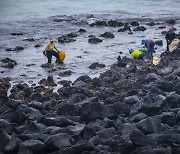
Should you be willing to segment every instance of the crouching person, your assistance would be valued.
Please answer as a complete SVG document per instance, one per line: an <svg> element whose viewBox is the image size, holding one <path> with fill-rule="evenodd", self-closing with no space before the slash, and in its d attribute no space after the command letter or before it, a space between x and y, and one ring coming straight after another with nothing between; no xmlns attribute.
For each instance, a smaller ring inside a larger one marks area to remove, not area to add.
<svg viewBox="0 0 180 154"><path fill-rule="evenodd" d="M131 58L134 59L139 60L143 60L144 55L143 52L137 49L133 50L134 49L129 49L129 54L131 54Z"/></svg>

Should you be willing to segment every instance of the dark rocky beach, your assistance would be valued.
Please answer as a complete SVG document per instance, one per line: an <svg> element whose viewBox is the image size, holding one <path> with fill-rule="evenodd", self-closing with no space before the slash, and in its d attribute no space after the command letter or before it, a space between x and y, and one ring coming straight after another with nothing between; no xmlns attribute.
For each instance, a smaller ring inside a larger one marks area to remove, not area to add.
<svg viewBox="0 0 180 154"><path fill-rule="evenodd" d="M159 52L160 60L159 65L153 66L151 58L147 56L144 61L133 60L122 54L121 50L115 62L110 68L99 75L99 77L92 78L88 75L84 75L79 77L73 81L69 80L61 80L57 82L54 78L54 74L67 77L73 73L72 69L67 69L61 66L48 67L44 64L40 67L48 72L47 78L42 78L35 83L30 84L25 82L12 84L13 80L11 77L1 77L0 83L0 154L93 154L180 154L180 67L180 47L177 50L171 53L164 51ZM147 26L157 28L164 35L167 24L171 24L176 26L176 21L171 18L160 24L156 21L147 22L143 25L136 21L126 22L120 22L116 20L100 20L87 25L90 27L101 27L102 30L112 26L117 33L128 33L125 35L132 35L137 32L145 32ZM117 36L111 32L107 31L98 35L89 35L85 40L90 44L98 44L107 39L113 39ZM70 43L75 42L77 37L86 33L87 29L79 29L78 31L62 35L57 38L60 43ZM9 69L15 69L20 64L12 58L5 57L1 59L1 67L5 69L1 73L1 75ZM99 68L104 68L106 64L97 61L91 64L88 69L95 70ZM24 50L24 46L18 46L11 48L6 48L6 52L19 51ZM156 38L157 49L162 46L163 40ZM10 35L18 37L25 34L15 32ZM53 22L65 22L60 18L55 18ZM34 67L34 63L26 65L27 68ZM34 38L28 38L27 42L34 42ZM78 28L88 24L82 22ZM42 46L38 44L35 48ZM179 37L180 32L176 31ZM78 58L82 58L80 54ZM57 71L60 67L61 71ZM24 78L27 78L25 73Z"/></svg>

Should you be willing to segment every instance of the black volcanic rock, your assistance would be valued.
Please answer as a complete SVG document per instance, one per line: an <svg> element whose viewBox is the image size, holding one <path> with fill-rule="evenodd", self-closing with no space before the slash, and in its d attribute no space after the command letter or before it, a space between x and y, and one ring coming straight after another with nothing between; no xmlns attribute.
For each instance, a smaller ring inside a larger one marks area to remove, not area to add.
<svg viewBox="0 0 180 154"><path fill-rule="evenodd" d="M100 37L109 38L114 38L115 37L113 33L107 32L106 32L102 34L101 33Z"/></svg>
<svg viewBox="0 0 180 154"><path fill-rule="evenodd" d="M145 135L144 136L143 132L137 129L133 131L132 131L130 135L130 139L133 143L133 144L141 146L156 145L157 143L149 138Z"/></svg>
<svg viewBox="0 0 180 154"><path fill-rule="evenodd" d="M96 37L93 37L89 38L88 42L94 44L101 43L102 41L102 40Z"/></svg>
<svg viewBox="0 0 180 154"><path fill-rule="evenodd" d="M114 110L103 106L101 103L96 102L92 103L84 103L81 108L81 113L80 111L82 119L102 119L107 117L111 117L115 116L115 114Z"/></svg>
<svg viewBox="0 0 180 154"><path fill-rule="evenodd" d="M60 37L58 37L58 42L62 43L66 43L75 42L76 40L71 37L75 35L71 34L73 35L69 34L69 37L68 35L64 35Z"/></svg>
<svg viewBox="0 0 180 154"><path fill-rule="evenodd" d="M94 69L101 68L105 67L105 64L100 64L97 62L94 63L89 66L90 69Z"/></svg>
<svg viewBox="0 0 180 154"><path fill-rule="evenodd" d="M108 26L107 22L105 21L104 21L99 20L95 22L90 24L90 26Z"/></svg>
<svg viewBox="0 0 180 154"><path fill-rule="evenodd" d="M145 31L146 29L147 28L143 26L139 26L135 28L134 27L133 31Z"/></svg>

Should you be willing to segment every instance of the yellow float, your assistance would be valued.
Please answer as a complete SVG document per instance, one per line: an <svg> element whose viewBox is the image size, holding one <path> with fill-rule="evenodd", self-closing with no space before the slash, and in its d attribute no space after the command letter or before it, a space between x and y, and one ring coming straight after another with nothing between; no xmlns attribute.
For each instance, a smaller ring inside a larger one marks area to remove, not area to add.
<svg viewBox="0 0 180 154"><path fill-rule="evenodd" d="M66 52L62 50L60 50L58 51L61 62L62 60L63 62L66 56Z"/></svg>

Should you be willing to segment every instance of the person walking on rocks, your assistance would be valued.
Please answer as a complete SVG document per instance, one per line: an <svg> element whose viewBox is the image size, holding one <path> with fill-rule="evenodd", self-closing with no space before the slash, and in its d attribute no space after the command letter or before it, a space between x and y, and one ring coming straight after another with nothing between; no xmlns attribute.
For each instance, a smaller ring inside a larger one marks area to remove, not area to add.
<svg viewBox="0 0 180 154"><path fill-rule="evenodd" d="M173 28L170 28L168 32L167 32L165 37L167 44L167 51L169 51L169 46L175 38L176 36L175 32L174 32Z"/></svg>
<svg viewBox="0 0 180 154"><path fill-rule="evenodd" d="M143 40L141 41L141 45L143 45L147 48L147 52L149 56L150 54L152 56L154 52L154 48L155 44L153 40L149 39L145 40Z"/></svg>
<svg viewBox="0 0 180 154"><path fill-rule="evenodd" d="M62 63L62 61L60 59L58 52L58 50L55 45L54 40L53 38L50 38L50 42L46 45L45 51L44 49L43 53L46 57L47 55L48 60L48 64L50 64L52 59L52 56L55 56L57 61L59 62L57 63ZM54 51L55 48L56 51Z"/></svg>

